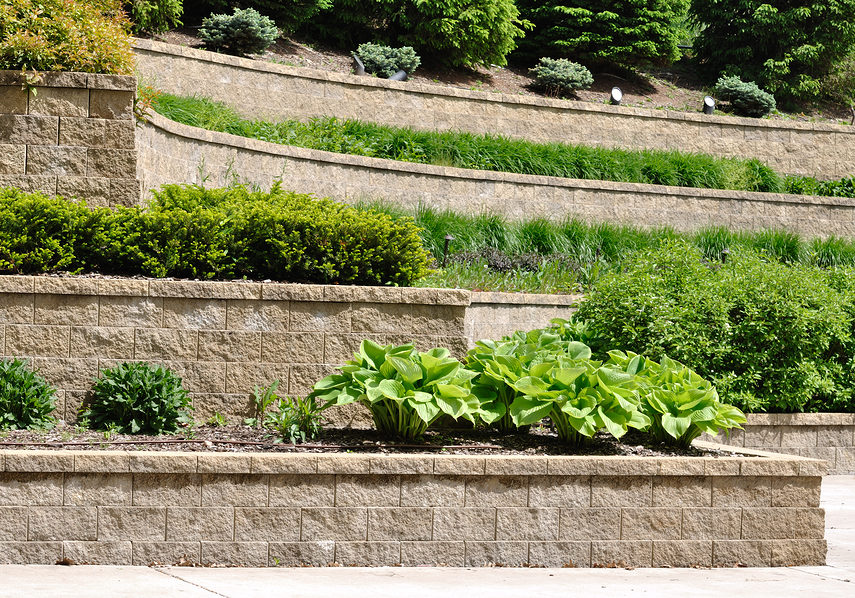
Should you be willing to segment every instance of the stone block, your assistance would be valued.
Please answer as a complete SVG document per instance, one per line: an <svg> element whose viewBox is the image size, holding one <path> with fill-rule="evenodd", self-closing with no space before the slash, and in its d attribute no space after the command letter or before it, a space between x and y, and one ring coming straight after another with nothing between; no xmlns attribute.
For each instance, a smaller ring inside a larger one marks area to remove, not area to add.
<svg viewBox="0 0 855 598"><path fill-rule="evenodd" d="M26 90L22 89L21 85L0 85L0 106L3 106L3 114L26 114L28 106L28 95Z"/></svg>
<svg viewBox="0 0 855 598"><path fill-rule="evenodd" d="M621 513L621 540L679 540L681 536L681 523L682 515L679 509L669 508L622 508Z"/></svg>
<svg viewBox="0 0 855 598"><path fill-rule="evenodd" d="M289 330L297 332L351 332L351 310L349 304L312 302L313 301L292 301L290 305L290 323Z"/></svg>
<svg viewBox="0 0 855 598"><path fill-rule="evenodd" d="M434 470L434 462L432 456L422 455L384 455L377 457L371 457L369 461L369 471L373 474L381 474L385 475L392 474L432 474Z"/></svg>
<svg viewBox="0 0 855 598"><path fill-rule="evenodd" d="M87 75L87 87L91 89L111 90L135 92L137 88L137 80L135 76L104 74L91 73Z"/></svg>
<svg viewBox="0 0 855 598"><path fill-rule="evenodd" d="M209 361L248 362L258 362L261 357L261 333L255 332L227 331L199 331L199 359Z"/></svg>
<svg viewBox="0 0 855 598"><path fill-rule="evenodd" d="M326 333L325 332L322 363L342 364L349 360L353 359L354 354L358 352L360 346L363 340L369 339L379 344L383 345L387 344L385 335L374 335L362 333L353 334L335 333Z"/></svg>
<svg viewBox="0 0 855 598"><path fill-rule="evenodd" d="M269 559L268 566L296 567L303 566L327 566L333 564L335 560L335 542L329 541L320 542L269 542Z"/></svg>
<svg viewBox="0 0 855 598"><path fill-rule="evenodd" d="M256 386L263 387L268 387L275 381L279 381L279 389L286 390L288 384L290 369L290 365L275 363L250 363L230 362L226 364L225 384L226 392L233 393L250 393Z"/></svg>
<svg viewBox="0 0 855 598"><path fill-rule="evenodd" d="M12 276L8 277L0 278L0 293L4 294L9 293L13 294L20 293L25 293L30 294L34 291L35 277L29 276Z"/></svg>
<svg viewBox="0 0 855 598"><path fill-rule="evenodd" d="M145 454L146 453L129 454L129 467L131 472L140 473L166 473L170 474L193 473L197 472L197 455L190 453L171 452L164 451L160 452Z"/></svg>
<svg viewBox="0 0 855 598"><path fill-rule="evenodd" d="M303 454L289 455L285 458L281 455L276 455L254 454L251 461L251 471L255 474L315 474L318 470L318 456L311 454ZM311 479L323 480L319 477ZM271 479L271 487L272 487L274 479Z"/></svg>
<svg viewBox="0 0 855 598"><path fill-rule="evenodd" d="M135 327L158 328L162 325L163 309L163 298L136 296L101 296L100 300L99 319L98 325L104 327Z"/></svg>
<svg viewBox="0 0 855 598"><path fill-rule="evenodd" d="M767 567L771 565L773 542L757 540L726 540L726 541L713 541L713 566L728 567L740 566L753 567Z"/></svg>
<svg viewBox="0 0 855 598"><path fill-rule="evenodd" d="M34 277L34 293L60 295L93 295L97 294L98 284L98 280L90 278L43 277Z"/></svg>
<svg viewBox="0 0 855 598"><path fill-rule="evenodd" d="M652 567L712 567L713 542L709 541L653 541Z"/></svg>
<svg viewBox="0 0 855 598"><path fill-rule="evenodd" d="M198 334L197 330L160 329L135 328L134 358L141 361L162 360L189 360L196 359L197 354Z"/></svg>
<svg viewBox="0 0 855 598"><path fill-rule="evenodd" d="M744 508L742 518L742 539L822 539L824 535L824 510L817 508L777 508Z"/></svg>
<svg viewBox="0 0 855 598"><path fill-rule="evenodd" d="M496 508L447 508L439 507L434 509L433 518L433 540L494 540L496 532Z"/></svg>
<svg viewBox="0 0 855 598"><path fill-rule="evenodd" d="M635 541L593 541L591 548L591 567L652 567L652 541Z"/></svg>
<svg viewBox="0 0 855 598"><path fill-rule="evenodd" d="M505 475L524 475L528 476L539 475L545 475L547 472L547 457L519 456L514 456L504 457L492 456L487 458L485 474L489 476L494 475L504 476Z"/></svg>
<svg viewBox="0 0 855 598"><path fill-rule="evenodd" d="M5 472L26 472L31 474L35 472L70 472L74 470L74 455L53 451L40 451L17 450L5 452Z"/></svg>
<svg viewBox="0 0 855 598"><path fill-rule="evenodd" d="M184 299L167 297L163 301L163 328L220 330L225 328L226 322L226 301L221 299Z"/></svg>
<svg viewBox="0 0 855 598"><path fill-rule="evenodd" d="M152 473L134 475L133 506L199 506L201 502L201 476L197 474L161 474Z"/></svg>
<svg viewBox="0 0 855 598"><path fill-rule="evenodd" d="M164 541L166 533L166 507L122 507L98 506L98 541L124 541L128 540L157 541Z"/></svg>
<svg viewBox="0 0 855 598"><path fill-rule="evenodd" d="M621 510L617 508L561 508L560 515L559 540L603 540L620 538L621 528Z"/></svg>
<svg viewBox="0 0 855 598"><path fill-rule="evenodd" d="M57 176L45 175L4 175L0 174L0 187L15 188L28 193L40 193L50 196L56 195L57 180Z"/></svg>
<svg viewBox="0 0 855 598"><path fill-rule="evenodd" d="M827 544L826 540L820 539L811 540L785 540L772 543L771 566L776 567L807 566L822 566L826 565Z"/></svg>
<svg viewBox="0 0 855 598"><path fill-rule="evenodd" d="M64 557L78 564L97 565L132 565L132 542L128 541L63 541Z"/></svg>
<svg viewBox="0 0 855 598"><path fill-rule="evenodd" d="M222 565L246 567L266 567L268 563L268 546L266 542L212 542L202 541L201 546L201 563L208 565Z"/></svg>
<svg viewBox="0 0 855 598"><path fill-rule="evenodd" d="M21 115L13 114L0 114L0 139L9 144L41 146L57 144L58 138L59 118L55 116Z"/></svg>
<svg viewBox="0 0 855 598"><path fill-rule="evenodd" d="M63 176L57 179L57 194L66 198L73 198L85 200L89 206L106 207L110 206L110 179L80 176L81 177Z"/></svg>
<svg viewBox="0 0 855 598"><path fill-rule="evenodd" d="M533 507L543 507L547 506L564 507L586 507L590 506L591 489L589 476L532 476L529 480L529 495L528 506Z"/></svg>
<svg viewBox="0 0 855 598"><path fill-rule="evenodd" d="M820 502L821 482L821 477L774 477L772 481L772 492L771 503L773 507L818 507Z"/></svg>
<svg viewBox="0 0 855 598"><path fill-rule="evenodd" d="M170 361L162 363L165 367L181 378L184 388L190 393L222 393L225 389L225 364L220 362L190 361Z"/></svg>
<svg viewBox="0 0 855 598"><path fill-rule="evenodd" d="M34 115L69 117L87 117L89 113L89 89L82 89L55 87L44 87L40 86L29 92L29 102L28 113Z"/></svg>
<svg viewBox="0 0 855 598"><path fill-rule="evenodd" d="M5 324L34 324L34 302L33 295L29 294L9 293L0 293L0 320Z"/></svg>
<svg viewBox="0 0 855 598"><path fill-rule="evenodd" d="M189 562L194 564L201 563L201 542L133 542L132 564L135 566L170 565L184 564Z"/></svg>
<svg viewBox="0 0 855 598"><path fill-rule="evenodd" d="M590 567L591 561L591 543L582 541L576 542L529 542L529 564L532 566L558 568Z"/></svg>
<svg viewBox="0 0 855 598"><path fill-rule="evenodd" d="M403 566L411 567L426 566L463 567L465 559L465 543L461 541L456 542L448 541L406 542L401 542L401 562Z"/></svg>
<svg viewBox="0 0 855 598"><path fill-rule="evenodd" d="M132 474L114 474L106 475L102 473L75 473L66 475L64 481L64 504L80 506L96 505L109 506L128 506L132 504Z"/></svg>
<svg viewBox="0 0 855 598"><path fill-rule="evenodd" d="M203 474L202 479L202 506L266 506L268 502L268 480L266 476L217 474Z"/></svg>
<svg viewBox="0 0 855 598"><path fill-rule="evenodd" d="M335 475L271 475L269 487L269 506L274 507L334 507L335 495Z"/></svg>
<svg viewBox="0 0 855 598"><path fill-rule="evenodd" d="M466 507L488 506L495 507L528 506L528 479L522 476L506 477L484 476L467 479L465 502Z"/></svg>
<svg viewBox="0 0 855 598"><path fill-rule="evenodd" d="M441 476L425 475L423 476L402 476L401 483L400 503L402 507L431 507L435 506L450 507L463 507L465 503L465 478L458 476Z"/></svg>
<svg viewBox="0 0 855 598"><path fill-rule="evenodd" d="M737 477L724 476L712 478L712 507L760 507L771 506L771 477Z"/></svg>
<svg viewBox="0 0 855 598"><path fill-rule="evenodd" d="M70 354L81 357L97 357L111 359L132 359L134 351L134 328L121 328L98 326L87 326L85 327L72 327L70 334Z"/></svg>
<svg viewBox="0 0 855 598"><path fill-rule="evenodd" d="M712 506L712 482L710 477L693 477L654 477L653 482L653 490L652 503L653 507L680 506L691 506L708 507Z"/></svg>
<svg viewBox="0 0 855 598"><path fill-rule="evenodd" d="M302 363L317 364L324 363L324 335L319 333L287 332L283 333L271 332L262 332L261 337L261 360L265 362L292 363Z"/></svg>
<svg viewBox="0 0 855 598"><path fill-rule="evenodd" d="M129 176L128 178L113 178L109 179L109 207L124 206L128 207L139 204L142 190L140 181Z"/></svg>
<svg viewBox="0 0 855 598"><path fill-rule="evenodd" d="M284 332L288 331L290 313L288 301L264 301L242 300L229 300L227 304L227 323L226 327L228 330L269 331Z"/></svg>
<svg viewBox="0 0 855 598"><path fill-rule="evenodd" d="M497 508L496 540L557 540L559 535L559 510L556 506L552 508Z"/></svg>
<svg viewBox="0 0 855 598"><path fill-rule="evenodd" d="M466 541L465 546L465 566L475 567L499 565L508 566L520 566L528 563L528 543L513 541Z"/></svg>
<svg viewBox="0 0 855 598"><path fill-rule="evenodd" d="M435 335L462 335L464 330L464 307L432 305L370 304L354 304L351 320L352 332L385 333L403 333L412 334L416 331L429 330Z"/></svg>
<svg viewBox="0 0 855 598"><path fill-rule="evenodd" d="M385 541L389 540L404 541L421 541L432 540L432 512L431 508L407 507L380 507L368 509L368 532L367 537L369 541Z"/></svg>
<svg viewBox="0 0 855 598"><path fill-rule="evenodd" d="M197 469L198 473L209 473L230 474L251 473L252 454L231 454L203 453L198 456Z"/></svg>
<svg viewBox="0 0 855 598"><path fill-rule="evenodd" d="M349 454L333 455L322 455L318 455L317 466L317 472L320 474L369 474L369 469L370 457L367 455Z"/></svg>
<svg viewBox="0 0 855 598"><path fill-rule="evenodd" d="M302 509L301 541L363 541L367 539L367 508L346 508L308 507Z"/></svg>
<svg viewBox="0 0 855 598"><path fill-rule="evenodd" d="M647 476L593 476L591 480L591 505L595 507L643 507L650 506L652 501L652 478Z"/></svg>
<svg viewBox="0 0 855 598"><path fill-rule="evenodd" d="M135 129L133 121L127 120L112 120L89 118L68 118L60 119L59 132L59 145L69 146L102 147L121 149L135 149Z"/></svg>
<svg viewBox="0 0 855 598"><path fill-rule="evenodd" d="M230 541L235 540L235 510L227 507L191 507L169 506L167 510L166 525L166 540L171 542L184 541ZM169 505L182 503L163 503Z"/></svg>
<svg viewBox="0 0 855 598"><path fill-rule="evenodd" d="M63 475L59 473L10 473L0 473L0 506L61 506L63 502Z"/></svg>
<svg viewBox="0 0 855 598"><path fill-rule="evenodd" d="M24 506L5 506L0 508L0 543L5 542L20 542L27 541L28 529L28 507Z"/></svg>
<svg viewBox="0 0 855 598"><path fill-rule="evenodd" d="M401 560L401 549L400 542L388 541L386 542L336 542L335 549L335 562L340 565L369 567L392 566L400 564Z"/></svg>
<svg viewBox="0 0 855 598"><path fill-rule="evenodd" d="M434 459L434 473L438 475L483 475L486 467L486 458L474 456L437 455Z"/></svg>
<svg viewBox="0 0 855 598"><path fill-rule="evenodd" d="M58 388L66 390L87 390L91 388L92 382L98 374L98 360L93 358L84 359L51 358L39 357L32 360L34 366L47 381Z"/></svg>
<svg viewBox="0 0 855 598"><path fill-rule="evenodd" d="M26 146L0 143L0 174L5 175L18 175L25 174L26 170ZM2 102L2 96L0 96L0 102Z"/></svg>
<svg viewBox="0 0 855 598"><path fill-rule="evenodd" d="M136 168L137 154L135 150L129 149L95 148L87 148L86 153L86 161L87 167L83 174L92 177L102 177L114 179L127 179L136 177Z"/></svg>
<svg viewBox="0 0 855 598"><path fill-rule="evenodd" d="M87 152L86 148L49 145L27 145L26 175L70 176L75 177L87 175Z"/></svg>
<svg viewBox="0 0 855 598"><path fill-rule="evenodd" d="M688 508L682 509L682 540L721 540L740 539L742 526L742 508Z"/></svg>
<svg viewBox="0 0 855 598"><path fill-rule="evenodd" d="M836 447L835 468L835 472L838 474L851 474L855 473L855 448L851 447ZM8 339L7 341L7 354L8 352ZM8 327L7 329L7 340L8 338Z"/></svg>
<svg viewBox="0 0 855 598"><path fill-rule="evenodd" d="M133 116L133 105L134 91L124 90L114 90L90 89L89 114L90 118L116 119L123 120L131 120Z"/></svg>
<svg viewBox="0 0 855 598"><path fill-rule="evenodd" d="M337 369L331 365L298 365L291 366L289 372L288 393L292 396L305 396L310 393L315 383L334 372ZM326 414L327 419L332 420L333 416L330 412ZM346 423L343 421L341 425L335 427L347 427ZM346 407L336 409L333 411L339 412Z"/></svg>
<svg viewBox="0 0 855 598"><path fill-rule="evenodd" d="M0 564L39 565L53 565L59 560L63 558L63 549L62 542L0 542Z"/></svg>
<svg viewBox="0 0 855 598"><path fill-rule="evenodd" d="M704 475L709 476L739 476L741 465L741 459L736 457L719 457L715 458L704 458Z"/></svg>
<svg viewBox="0 0 855 598"><path fill-rule="evenodd" d="M401 483L400 476L360 475L337 475L336 482L335 502L336 506L400 506L400 489Z"/></svg>
<svg viewBox="0 0 855 598"><path fill-rule="evenodd" d="M817 429L817 447L849 447L855 445L855 426L847 425L835 426L821 427Z"/></svg>
<svg viewBox="0 0 855 598"><path fill-rule="evenodd" d="M236 508L234 515L235 523L234 527L235 541L296 542L300 540L300 532L301 512L299 508L279 508L261 507L259 508Z"/></svg>
<svg viewBox="0 0 855 598"><path fill-rule="evenodd" d="M745 458L741 465L741 476L795 476L799 475L799 461L782 458ZM798 452L799 449L775 448L765 449L770 452Z"/></svg>

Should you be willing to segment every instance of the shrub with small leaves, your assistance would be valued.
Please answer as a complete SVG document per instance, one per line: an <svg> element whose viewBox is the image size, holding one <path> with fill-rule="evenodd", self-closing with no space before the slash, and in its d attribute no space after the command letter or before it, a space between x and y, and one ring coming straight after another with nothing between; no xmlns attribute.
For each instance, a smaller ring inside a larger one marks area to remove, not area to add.
<svg viewBox="0 0 855 598"><path fill-rule="evenodd" d="M739 115L758 118L766 115L776 108L776 103L773 95L761 89L753 82L744 82L737 76L721 77L716 84L715 93L718 99L729 103L735 112Z"/></svg>
<svg viewBox="0 0 855 598"><path fill-rule="evenodd" d="M93 386L90 407L80 415L94 429L114 430L121 433L140 434L158 434L175 432L181 424L190 423L188 412L192 408L186 391L183 387L181 378L162 366L155 366L140 362L126 362L109 369L103 370Z"/></svg>
<svg viewBox="0 0 855 598"><path fill-rule="evenodd" d="M133 33L161 33L181 25L180 17L183 11L183 0L124 0L124 8L131 18Z"/></svg>
<svg viewBox="0 0 855 598"><path fill-rule="evenodd" d="M46 382L44 378L33 371L27 362L19 359L2 359L0 363L0 429L43 429L53 427L55 420L53 416L55 389Z"/></svg>
<svg viewBox="0 0 855 598"><path fill-rule="evenodd" d="M214 14L203 20L199 35L208 50L235 55L258 54L263 52L273 44L279 35L279 31L272 20L252 8L242 9L235 9L232 15L220 14Z"/></svg>
<svg viewBox="0 0 855 598"><path fill-rule="evenodd" d="M364 64L366 72L387 79L401 69L411 75L420 64L420 59L411 46L395 48L380 44L364 43L358 47L357 54Z"/></svg>
<svg viewBox="0 0 855 598"><path fill-rule="evenodd" d="M539 60L538 64L528 72L536 78L531 84L531 89L552 95L564 96L568 95L573 96L577 90L588 88L593 82L593 76L585 66L564 58L555 59L544 57Z"/></svg>

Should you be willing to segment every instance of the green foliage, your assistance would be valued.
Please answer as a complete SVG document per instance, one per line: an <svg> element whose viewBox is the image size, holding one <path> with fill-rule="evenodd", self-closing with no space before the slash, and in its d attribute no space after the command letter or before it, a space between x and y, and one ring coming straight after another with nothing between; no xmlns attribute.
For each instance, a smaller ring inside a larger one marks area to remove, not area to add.
<svg viewBox="0 0 855 598"><path fill-rule="evenodd" d="M282 31L290 33L323 10L331 8L334 0L202 0L185 7L189 18L198 21L204 16L214 13L225 13L232 9L239 9L252 8L271 18Z"/></svg>
<svg viewBox="0 0 855 598"><path fill-rule="evenodd" d="M659 441L685 448L689 447L694 439L704 433L715 436L722 430L730 431L746 421L744 414L734 406L720 403L715 387L685 366L664 356L659 363L631 352L610 351L610 361L622 370L635 376L635 383L638 387L641 409L651 422L648 431Z"/></svg>
<svg viewBox="0 0 855 598"><path fill-rule="evenodd" d="M428 427L444 414L456 419L463 417L473 422L480 410L481 403L493 397L477 396L470 382L477 374L462 367L456 359L450 357L447 349L438 348L419 353L411 344L398 346L391 345L381 346L369 340L364 340L354 358L334 374L316 383L309 398L324 401L324 407L359 402L371 411L377 429L383 436L411 440L420 438Z"/></svg>
<svg viewBox="0 0 855 598"><path fill-rule="evenodd" d="M506 65L506 55L515 48L517 39L521 38L528 23L520 19L514 0L335 0L332 9L323 12L309 24L308 31L317 38L326 42L335 41L343 48L351 48L363 42L375 40L391 45L412 45L420 55L454 66Z"/></svg>
<svg viewBox="0 0 855 598"><path fill-rule="evenodd" d="M491 135L480 135L468 133L423 131L334 118L314 118L308 124L294 120L275 123L245 120L224 104L201 98L182 98L162 93L155 101L155 110L168 118L190 125L273 142L335 152L465 168L584 179L607 180L678 186L776 192L784 190L781 178L767 166L757 161L657 150L620 150L555 143L537 143Z"/></svg>
<svg viewBox="0 0 855 598"><path fill-rule="evenodd" d="M818 180L812 177L791 175L786 177L785 182L786 192L796 194L825 196L846 197L855 197L855 176L845 177L839 180Z"/></svg>
<svg viewBox="0 0 855 598"><path fill-rule="evenodd" d="M528 71L534 78L531 88L552 95L566 95L573 96L577 90L588 88L593 82L593 77L588 69L584 66L566 59L553 59L546 57L542 57L536 66Z"/></svg>
<svg viewBox="0 0 855 598"><path fill-rule="evenodd" d="M43 377L33 371L26 361L15 359L1 359L0 364L0 430L11 429L42 429L54 427L55 419L52 415L55 406L54 401L55 389L47 383Z"/></svg>
<svg viewBox="0 0 855 598"><path fill-rule="evenodd" d="M254 412L253 416L244 420L244 424L251 427L256 427L263 424L265 420L267 412L278 398L276 393L279 384L279 380L274 380L270 386L266 387L255 386L252 393Z"/></svg>
<svg viewBox="0 0 855 598"><path fill-rule="evenodd" d="M140 434L159 434L176 432L180 424L189 423L188 410L192 409L189 397L183 387L181 379L166 368L139 362L127 362L108 369L102 370L92 389L92 394L88 409L81 415L93 429L114 430L121 433Z"/></svg>
<svg viewBox="0 0 855 598"><path fill-rule="evenodd" d="M633 65L641 63L666 63L677 59L679 55L677 44L681 35L679 26L688 8L688 0L622 0L618 1L596 0L591 1L569 0L517 0L522 17L534 23L534 29L520 43L519 54L531 60L546 54L552 57L563 57L590 63L608 63L624 65Z"/></svg>
<svg viewBox="0 0 855 598"><path fill-rule="evenodd" d="M171 185L158 190L147 207L87 210L85 204L12 191L0 192L0 273L34 273L58 270L95 271L108 274L211 279L226 278L270 279L279 281L377 285L390 284L406 285L426 274L429 257L411 220L394 220L385 214L357 209L329 200L283 191L276 184L269 192L251 191L243 187L220 189Z"/></svg>
<svg viewBox="0 0 855 598"><path fill-rule="evenodd" d="M387 79L401 69L411 75L420 64L420 59L416 54L412 47L408 46L397 48L371 43L365 43L358 46L357 53L365 67L366 72Z"/></svg>
<svg viewBox="0 0 855 598"><path fill-rule="evenodd" d="M209 50L241 56L247 54L259 54L265 51L279 36L279 30L271 19L250 8L241 10L236 8L232 15L220 14L213 14L202 21L202 26L199 31L199 36Z"/></svg>
<svg viewBox="0 0 855 598"><path fill-rule="evenodd" d="M121 9L122 0L5 0L0 6L0 70L71 71L116 74L130 74L134 71L130 37L126 30L128 23Z"/></svg>
<svg viewBox="0 0 855 598"><path fill-rule="evenodd" d="M134 33L161 33L182 25L180 20L183 10L183 0L124 0L123 4L132 21Z"/></svg>
<svg viewBox="0 0 855 598"><path fill-rule="evenodd" d="M264 427L274 431L281 442L287 441L293 444L315 438L321 433L322 413L327 405L319 405L312 396L305 399L300 397L292 398L276 398L275 409L268 411L264 420Z"/></svg>
<svg viewBox="0 0 855 598"><path fill-rule="evenodd" d="M753 82L744 82L738 76L722 77L716 82L715 93L719 100L728 102L736 113L743 116L756 117L762 117L774 110L776 106L775 97L762 90Z"/></svg>
<svg viewBox="0 0 855 598"><path fill-rule="evenodd" d="M700 250L681 241L671 241L623 263L623 272L604 274L581 305L576 317L585 321L609 348L635 351L656 357L666 354L689 366L715 385L724 401L749 411L791 412L806 411L852 411L855 382L855 343L855 307L851 269L827 270L797 263L786 264L762 251L731 248L725 263L704 258Z"/></svg>
<svg viewBox="0 0 855 598"><path fill-rule="evenodd" d="M815 98L822 92L822 78L834 71L835 65L850 53L855 45L855 0L804 0L787 2L759 0L692 0L691 13L701 27L693 48L710 82L723 74L740 76L745 79L754 81L783 100Z"/></svg>

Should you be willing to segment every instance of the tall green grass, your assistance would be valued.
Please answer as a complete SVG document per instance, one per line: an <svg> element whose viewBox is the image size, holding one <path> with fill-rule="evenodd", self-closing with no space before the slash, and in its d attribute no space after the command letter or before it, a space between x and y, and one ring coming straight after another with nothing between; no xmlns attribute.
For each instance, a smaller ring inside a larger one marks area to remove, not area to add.
<svg viewBox="0 0 855 598"><path fill-rule="evenodd" d="M535 143L498 136L453 132L430 132L327 117L315 118L306 123L293 120L275 123L244 119L227 105L200 97L181 97L161 93L153 102L154 109L167 118L188 125L277 143L335 152L446 166L558 177L692 187L774 192L784 191L783 179L767 166L754 159L718 158L706 155L654 150L637 151L578 146L559 143Z"/></svg>

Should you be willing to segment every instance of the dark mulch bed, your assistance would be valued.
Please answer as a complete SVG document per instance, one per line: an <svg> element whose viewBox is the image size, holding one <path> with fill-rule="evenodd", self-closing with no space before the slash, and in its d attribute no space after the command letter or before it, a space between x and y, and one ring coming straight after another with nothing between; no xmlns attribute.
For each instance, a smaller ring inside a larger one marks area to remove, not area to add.
<svg viewBox="0 0 855 598"><path fill-rule="evenodd" d="M468 455L564 455L621 456L712 456L733 454L726 450L680 449L653 442L645 435L631 431L619 441L606 434L599 434L581 448L569 448L560 442L554 432L545 427L537 427L524 434L503 435L488 431L460 429L441 429L428 432L420 443L400 442L382 438L373 430L327 429L320 437L301 445L279 442L268 429L243 426L201 426L185 429L174 435L151 436L114 434L60 424L54 430L44 431L15 430L0 432L0 449L101 450L215 452L240 453L244 452L321 453L351 452L356 453L424 453Z"/></svg>

